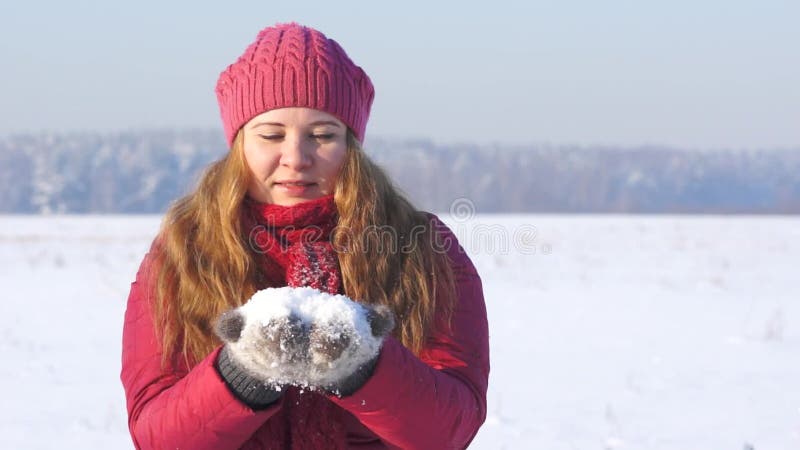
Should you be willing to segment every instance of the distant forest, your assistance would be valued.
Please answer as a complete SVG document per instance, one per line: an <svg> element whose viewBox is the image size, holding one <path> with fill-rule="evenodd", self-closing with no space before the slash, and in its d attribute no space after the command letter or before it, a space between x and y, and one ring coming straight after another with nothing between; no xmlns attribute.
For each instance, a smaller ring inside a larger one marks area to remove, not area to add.
<svg viewBox="0 0 800 450"><path fill-rule="evenodd" d="M478 213L653 213L800 214L800 149L722 150L688 150L656 147L622 148L536 144L525 146L452 144L443 146L427 140L394 140L368 137L366 152L392 176L397 185L421 210L446 211L466 198ZM203 168L226 153L221 132L205 129L105 133L86 133L0 136L0 213L46 214L51 213L160 213L195 184Z"/></svg>

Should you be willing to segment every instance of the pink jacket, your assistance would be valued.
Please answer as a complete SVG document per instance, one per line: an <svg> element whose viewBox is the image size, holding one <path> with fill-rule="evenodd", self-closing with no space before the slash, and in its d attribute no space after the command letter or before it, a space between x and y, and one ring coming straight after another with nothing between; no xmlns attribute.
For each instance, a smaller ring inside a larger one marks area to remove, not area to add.
<svg viewBox="0 0 800 450"><path fill-rule="evenodd" d="M441 237L454 243L448 250L455 274L458 298L449 334L434 330L424 351L417 357L391 336L386 339L372 377L353 395L343 398L330 397L331 401L348 412L347 431L348 447L360 449L398 448L411 449L465 449L485 419L489 363L488 326L481 281L472 263L450 230L432 214ZM131 287L124 323L121 378L126 394L130 433L137 449L168 449L209 450L269 448L270 438L260 426L281 408L282 399L263 411L254 411L235 399L213 365L219 348L192 368L182 367L164 375L161 370L161 349L156 339L148 290L147 268L152 260L147 254Z"/></svg>

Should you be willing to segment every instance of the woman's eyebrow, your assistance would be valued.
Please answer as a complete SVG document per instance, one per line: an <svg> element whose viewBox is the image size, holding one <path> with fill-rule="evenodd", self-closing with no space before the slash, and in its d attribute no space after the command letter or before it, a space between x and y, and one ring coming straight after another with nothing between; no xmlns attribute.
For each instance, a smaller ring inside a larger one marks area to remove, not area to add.
<svg viewBox="0 0 800 450"><path fill-rule="evenodd" d="M328 121L324 120L322 121L316 121L310 124L311 126L326 125L331 125L337 127L337 128L341 126L337 123L333 121Z"/></svg>
<svg viewBox="0 0 800 450"><path fill-rule="evenodd" d="M250 128L255 128L266 125L277 126L284 126L284 124L279 122L260 122L255 124Z"/></svg>

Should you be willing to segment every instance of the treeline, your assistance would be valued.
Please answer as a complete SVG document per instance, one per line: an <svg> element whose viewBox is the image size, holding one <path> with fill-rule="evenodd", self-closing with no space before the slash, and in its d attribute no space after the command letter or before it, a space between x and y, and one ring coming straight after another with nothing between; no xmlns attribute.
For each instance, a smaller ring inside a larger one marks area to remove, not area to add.
<svg viewBox="0 0 800 450"><path fill-rule="evenodd" d="M391 174L398 186L423 210L446 211L463 198L479 212L684 213L800 213L800 149L724 150L701 151L651 147L632 148L586 147L547 145L514 146L492 145L438 145L428 140L392 140L369 137L366 151ZM221 134L212 129L103 133L23 135L0 137L0 213L159 213L193 186L204 167L227 152Z"/></svg>

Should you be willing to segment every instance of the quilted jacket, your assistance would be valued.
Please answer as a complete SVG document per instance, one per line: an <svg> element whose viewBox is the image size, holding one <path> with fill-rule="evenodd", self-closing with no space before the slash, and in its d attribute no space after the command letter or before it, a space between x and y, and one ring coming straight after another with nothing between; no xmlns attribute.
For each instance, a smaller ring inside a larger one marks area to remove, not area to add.
<svg viewBox="0 0 800 450"><path fill-rule="evenodd" d="M442 242L453 242L448 251L456 279L457 300L449 331L434 329L419 358L392 337L386 338L372 377L357 392L345 398L329 397L331 401L347 412L345 424L348 447L356 449L400 448L433 450L466 448L485 419L489 363L488 326L481 281L471 261L450 230L436 216L430 215ZM126 394L129 428L137 449L168 449L209 450L273 448L264 423L281 411L283 398L265 410L254 411L235 399L213 365L220 348L192 367L176 367L164 373L161 368L161 349L156 339L148 286L148 268L153 256L149 252L145 257L130 290L124 322L121 378Z"/></svg>

